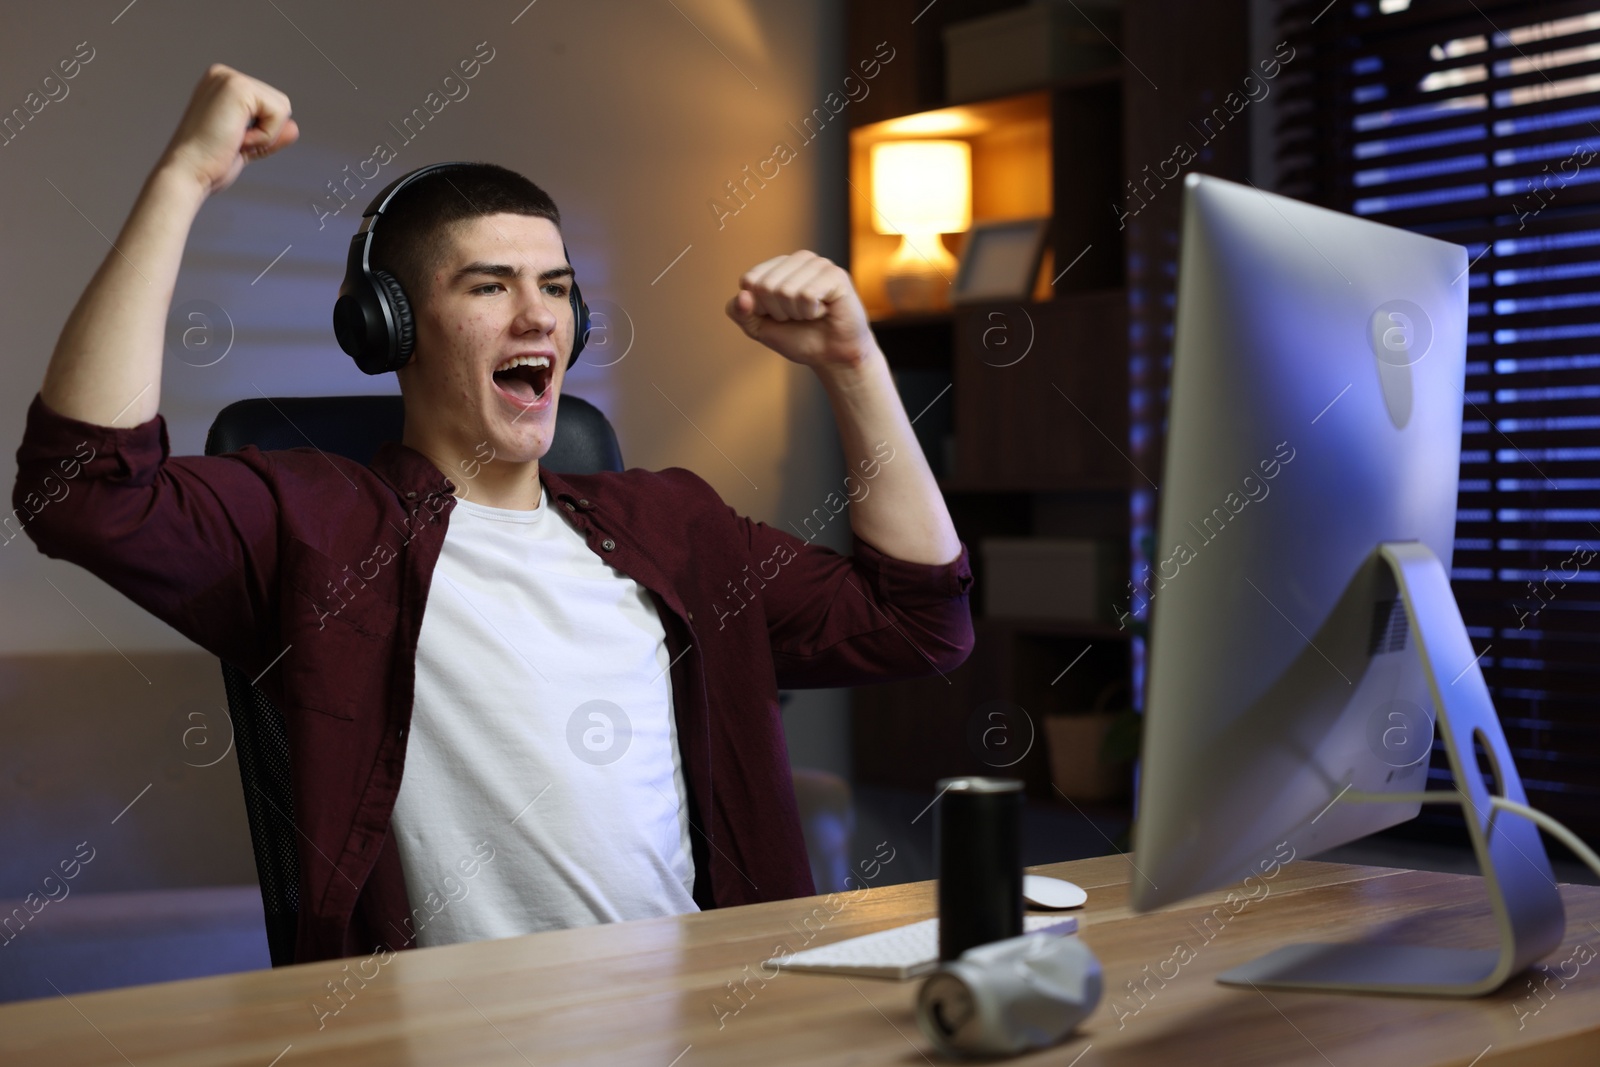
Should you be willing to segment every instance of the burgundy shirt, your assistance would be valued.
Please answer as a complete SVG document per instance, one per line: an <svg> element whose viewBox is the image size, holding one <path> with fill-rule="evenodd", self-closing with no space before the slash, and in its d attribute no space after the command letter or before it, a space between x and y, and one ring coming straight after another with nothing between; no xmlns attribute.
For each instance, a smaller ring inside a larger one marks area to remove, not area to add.
<svg viewBox="0 0 1600 1067"><path fill-rule="evenodd" d="M297 963L405 946L411 908L389 822L400 783L413 701L415 654L431 579L456 498L452 483L423 454L392 440L382 446L369 467L310 448L263 452L252 446L221 456L170 456L164 417L130 428L105 428L56 414L36 395L28 411L10 517L0 521L0 546L25 531L45 555L80 564L200 646L250 676L283 713L289 742L300 876ZM689 793L697 902L703 909L813 894L777 698L777 688L837 687L947 673L966 660L974 640L967 594L973 581L966 544L950 564L928 565L893 559L857 537L850 557L735 513L704 480L684 468L580 475L540 471L551 505L561 507L595 553L650 592L665 629L680 755Z"/></svg>

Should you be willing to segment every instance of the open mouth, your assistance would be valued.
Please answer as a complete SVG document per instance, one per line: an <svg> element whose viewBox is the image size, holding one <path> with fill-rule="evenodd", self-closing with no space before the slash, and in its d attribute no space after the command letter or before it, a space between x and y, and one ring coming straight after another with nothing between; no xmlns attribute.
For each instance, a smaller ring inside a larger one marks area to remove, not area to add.
<svg viewBox="0 0 1600 1067"><path fill-rule="evenodd" d="M511 398L523 404L532 404L544 398L553 380L553 369L549 357L542 356L520 357L510 360L494 371L492 376L496 385Z"/></svg>

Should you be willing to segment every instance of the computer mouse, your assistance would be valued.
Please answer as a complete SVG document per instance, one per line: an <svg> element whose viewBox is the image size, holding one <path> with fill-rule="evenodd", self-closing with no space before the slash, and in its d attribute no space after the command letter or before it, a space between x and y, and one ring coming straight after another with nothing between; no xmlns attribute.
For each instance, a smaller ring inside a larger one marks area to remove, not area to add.
<svg viewBox="0 0 1600 1067"><path fill-rule="evenodd" d="M1025 875L1023 881L1023 897L1030 906L1047 909L1064 909L1082 906L1088 897L1086 891L1074 883L1050 877L1034 875Z"/></svg>

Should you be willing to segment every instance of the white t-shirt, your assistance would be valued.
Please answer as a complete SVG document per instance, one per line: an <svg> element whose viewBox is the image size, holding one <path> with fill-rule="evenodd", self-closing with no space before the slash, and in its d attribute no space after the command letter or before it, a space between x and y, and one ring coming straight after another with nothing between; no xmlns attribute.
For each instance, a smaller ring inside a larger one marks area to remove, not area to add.
<svg viewBox="0 0 1600 1067"><path fill-rule="evenodd" d="M649 592L602 560L541 489L541 505L533 511L507 510L458 499L449 521L423 616L416 659L414 705L401 785L392 818L419 946L423 947L631 919L696 911L685 783L678 749L664 629Z"/></svg>

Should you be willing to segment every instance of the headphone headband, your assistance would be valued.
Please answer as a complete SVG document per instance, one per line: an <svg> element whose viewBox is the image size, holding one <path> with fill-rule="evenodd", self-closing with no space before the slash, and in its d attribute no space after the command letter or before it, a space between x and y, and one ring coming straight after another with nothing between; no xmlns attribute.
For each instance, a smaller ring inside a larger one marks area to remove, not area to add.
<svg viewBox="0 0 1600 1067"><path fill-rule="evenodd" d="M415 322L409 299L399 281L391 272L371 269L370 255L378 222L395 197L411 183L440 171L464 168L473 164L458 161L429 164L396 178L376 195L364 213L361 226L351 240L344 279L333 312L334 332L341 349L351 356L363 372L374 375L397 370L408 362L415 345ZM574 328L568 368L578 359L590 328L590 314L574 276L569 292ZM571 261L563 242L563 254Z"/></svg>
<svg viewBox="0 0 1600 1067"><path fill-rule="evenodd" d="M423 166L396 178L376 194L363 214L363 222L358 234L366 233L374 227L377 219L387 208L398 193L407 186L427 176L444 170L461 169L472 164L459 161L446 161Z"/></svg>

